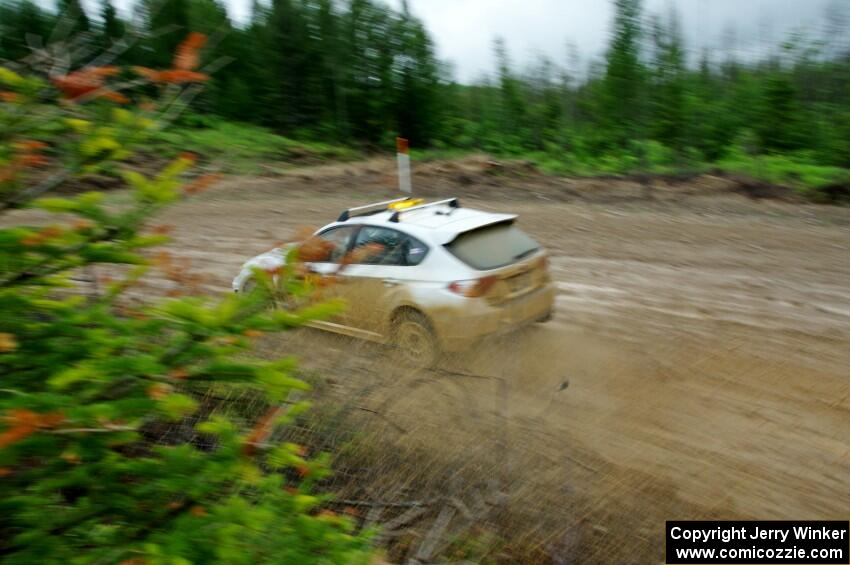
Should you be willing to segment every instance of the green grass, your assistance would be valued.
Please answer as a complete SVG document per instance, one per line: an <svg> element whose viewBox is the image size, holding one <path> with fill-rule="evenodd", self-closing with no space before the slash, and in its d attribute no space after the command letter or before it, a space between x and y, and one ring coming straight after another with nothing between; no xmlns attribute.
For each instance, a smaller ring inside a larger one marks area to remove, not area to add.
<svg viewBox="0 0 850 565"><path fill-rule="evenodd" d="M833 184L850 183L850 170L837 167L824 166L813 163L803 155L774 155L752 156L733 154L719 161L717 167L725 171L745 175L771 183L789 186L805 192L816 191L821 188Z"/></svg>
<svg viewBox="0 0 850 565"><path fill-rule="evenodd" d="M498 158L528 160L544 173L563 176L589 177L640 173L667 174L716 170L742 175L773 184L787 186L814 200L824 200L823 187L839 184L850 184L850 169L820 165L806 152L782 155L751 155L734 146L724 158L716 162L707 162L696 154L683 156L655 141L637 142L627 151L598 154L586 152L569 152L552 143L541 151L505 150L492 152ZM168 158L184 151L196 152L228 173L255 174L263 171L263 165L298 164L308 165L329 161L353 160L364 156L360 151L339 145L291 139L254 125L200 117L189 121L201 127L177 125L156 135L153 144L154 151ZM415 163L461 158L475 151L467 149L441 148L425 150L412 150L411 156Z"/></svg>
<svg viewBox="0 0 850 565"><path fill-rule="evenodd" d="M805 152L779 155L751 155L734 148L727 156L717 162L707 162L696 155L678 156L671 150L656 142L645 142L642 147L644 158L639 157L637 151L591 155L582 155L566 152L559 152L549 147L547 151L517 153L500 156L531 161L538 169L547 174L581 177L633 174L643 172L654 174L672 174L682 172L697 172L719 170L728 173L745 176L772 184L790 187L802 195L815 200L829 200L823 188L833 185L850 185L850 169L817 164L813 157Z"/></svg>
<svg viewBox="0 0 850 565"><path fill-rule="evenodd" d="M156 134L153 144L156 151L168 157L187 151L197 153L212 163L219 165L227 172L249 174L261 172L263 164L297 163L312 164L323 161L339 161L356 159L361 155L358 151L346 147L316 142L294 140L277 134L268 129L248 124L218 120L204 120L205 127L176 126Z"/></svg>

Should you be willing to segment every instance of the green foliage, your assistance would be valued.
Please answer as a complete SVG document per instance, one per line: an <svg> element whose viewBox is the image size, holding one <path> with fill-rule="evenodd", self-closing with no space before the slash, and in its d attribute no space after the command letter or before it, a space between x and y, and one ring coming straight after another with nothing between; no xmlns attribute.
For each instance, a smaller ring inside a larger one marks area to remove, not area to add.
<svg viewBox="0 0 850 565"><path fill-rule="evenodd" d="M805 194L817 200L821 200L820 191L825 187L836 184L850 184L850 170L842 168L818 165L809 153L801 152L784 155L749 155L736 147L728 156L717 162L719 168L726 171L742 174L771 183L799 188Z"/></svg>
<svg viewBox="0 0 850 565"><path fill-rule="evenodd" d="M642 7L640 0L614 0L615 13L613 34L607 55L607 62L603 94L601 102L601 118L613 135L614 141L621 145L634 138L637 129L640 125L644 102L642 97L644 76L644 70L640 60L640 43L642 32L640 21Z"/></svg>
<svg viewBox="0 0 850 565"><path fill-rule="evenodd" d="M121 205L91 191L72 198L45 197L32 201L30 172L21 170L2 196L5 202L26 203L55 217L44 226L17 225L0 229L0 439L0 561L4 563L367 563L371 555L367 538L354 534L350 520L321 509L325 496L314 493L314 486L327 472L324 458L309 459L301 446L274 443L272 432L307 407L292 394L308 388L295 374L291 359L264 361L250 357L251 341L264 332L284 331L336 312L338 305L309 303L310 287L295 276L297 266L291 263L273 279L258 272L264 284L258 293L217 299L187 296L145 305L129 301L125 292L155 263L145 249L163 243L163 236L145 231L146 222L165 206L179 198L193 159L181 156L153 177L124 172L134 197ZM4 125L23 108L50 118L55 130L50 146L22 140L14 129L2 129L2 153L16 155L17 147L50 152L54 166L72 162L78 171L105 167L131 153L135 130L145 130L146 116L100 104L50 104L43 99L38 106L1 106ZM262 414L232 416L216 412L215 392L252 393ZM272 310L267 307L269 294L301 297L305 306ZM80 287L80 275L96 276L108 272L113 279L100 289ZM29 79L4 70L0 76L6 85L24 89ZM184 273L170 273L178 283Z"/></svg>
<svg viewBox="0 0 850 565"><path fill-rule="evenodd" d="M189 29L209 33L215 39L202 55L200 72L214 72L215 80L192 100L195 116L175 130L156 134L156 150L169 156L187 148L209 157L233 172L256 172L261 161L347 158L354 153L339 147L392 150L396 135L408 137L414 150L483 150L501 156L537 155L549 170L606 174L614 170L657 170L656 157L640 152L657 142L672 150L675 158L662 169L707 167L729 157L740 136L747 133L749 155L796 155L790 161L815 166L850 168L850 58L845 44L800 35L775 46L765 45L762 59L736 61L734 48L724 55L705 49L693 63L686 54L692 48L674 10L663 16L645 12L641 0L611 0L614 9L609 43L603 59L583 59L575 48L561 61L541 57L523 69L512 63L507 44L495 41L496 66L472 84L455 83L449 66L437 60L427 29L407 10L396 11L378 0L284 0L254 4L249 26L233 25L221 0L137 0L134 21L122 21L104 0L101 23L90 21L91 32L68 39L75 45L114 45L115 63L153 67L171 66L174 48ZM0 58L14 59L30 53L27 37L56 35L57 15L26 0L0 0ZM846 31L839 17L829 23L836 38ZM806 186L813 176L800 170Z"/></svg>
<svg viewBox="0 0 850 565"><path fill-rule="evenodd" d="M796 100L796 95L791 79L783 74L776 74L767 78L764 84L761 106L758 116L757 129L762 147L768 150L787 151L801 148L803 141L799 123L800 109Z"/></svg>
<svg viewBox="0 0 850 565"><path fill-rule="evenodd" d="M358 157L359 152L343 146L311 141L296 141L274 133L268 129L250 124L213 119L198 120L190 115L172 128L157 132L152 141L158 153L173 156L187 150L197 153L214 163L223 165L228 172L245 173L256 173L261 163L280 162L306 162L326 160L350 160Z"/></svg>

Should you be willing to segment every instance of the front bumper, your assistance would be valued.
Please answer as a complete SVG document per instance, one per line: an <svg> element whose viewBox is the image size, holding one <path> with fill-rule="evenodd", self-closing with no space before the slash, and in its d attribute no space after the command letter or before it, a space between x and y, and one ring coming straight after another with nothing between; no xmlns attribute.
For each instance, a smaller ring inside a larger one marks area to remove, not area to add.
<svg viewBox="0 0 850 565"><path fill-rule="evenodd" d="M494 306L484 303L465 309L456 309L449 312L444 310L431 316L432 321L443 351L460 351L468 348L481 339L513 331L531 323L544 320L551 316L555 302L555 288L551 283L502 305Z"/></svg>

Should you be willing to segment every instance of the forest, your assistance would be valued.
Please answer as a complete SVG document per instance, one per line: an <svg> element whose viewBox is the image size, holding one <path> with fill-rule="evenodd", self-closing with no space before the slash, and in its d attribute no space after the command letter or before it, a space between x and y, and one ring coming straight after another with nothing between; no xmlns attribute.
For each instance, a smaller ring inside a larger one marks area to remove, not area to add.
<svg viewBox="0 0 850 565"><path fill-rule="evenodd" d="M723 50L695 49L682 32L679 17L672 6L660 14L646 12L640 0L614 0L615 15L606 52L600 57L585 56L567 37L562 62L543 57L522 69L512 63L509 45L494 37L495 69L482 69L481 78L468 85L455 81L450 63L438 60L430 33L404 2L399 12L376 0L274 0L269 4L254 0L247 24L232 22L224 4L215 0L142 0L131 8L132 18L121 18L110 0L102 0L100 13L86 13L78 0L61 0L55 11L45 10L29 0L2 0L0 58L19 62L40 44L67 38L72 66L87 62L86 56L99 51L118 65L156 67L166 63L187 30L211 37L204 55L205 68L214 78L193 105L196 122L212 117L260 125L289 138L324 141L366 149L390 149L397 134L410 139L413 148L484 151L499 155L526 156L552 172L588 175L644 170L673 171L716 164L779 182L801 180L811 187L845 179L850 162L850 48L847 11L836 4L823 15L823 29L795 32L776 45L764 45L759 56L740 57L732 30Z"/></svg>

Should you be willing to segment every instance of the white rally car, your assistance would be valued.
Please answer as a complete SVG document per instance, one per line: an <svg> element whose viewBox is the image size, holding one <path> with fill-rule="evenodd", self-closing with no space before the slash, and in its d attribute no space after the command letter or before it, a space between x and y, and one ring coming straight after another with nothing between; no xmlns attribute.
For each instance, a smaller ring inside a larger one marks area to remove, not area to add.
<svg viewBox="0 0 850 565"><path fill-rule="evenodd" d="M457 198L424 204L420 199L403 198L345 210L336 221L317 231L315 235L331 243L333 250L326 260L307 264L314 273L329 274L337 272L341 258L364 245L380 251L363 255L365 259L345 266L337 283L329 288L331 295L345 300L348 308L334 320L311 322L314 327L395 346L406 362L419 366L429 366L435 363L442 352L463 350L482 337L512 330L528 323L550 319L553 312L555 292L549 273L546 253L536 241L516 226L517 215L493 213L461 207ZM279 248L257 256L246 262L232 284L234 292L247 292L252 286L255 269L272 271L283 264L287 248Z"/></svg>

